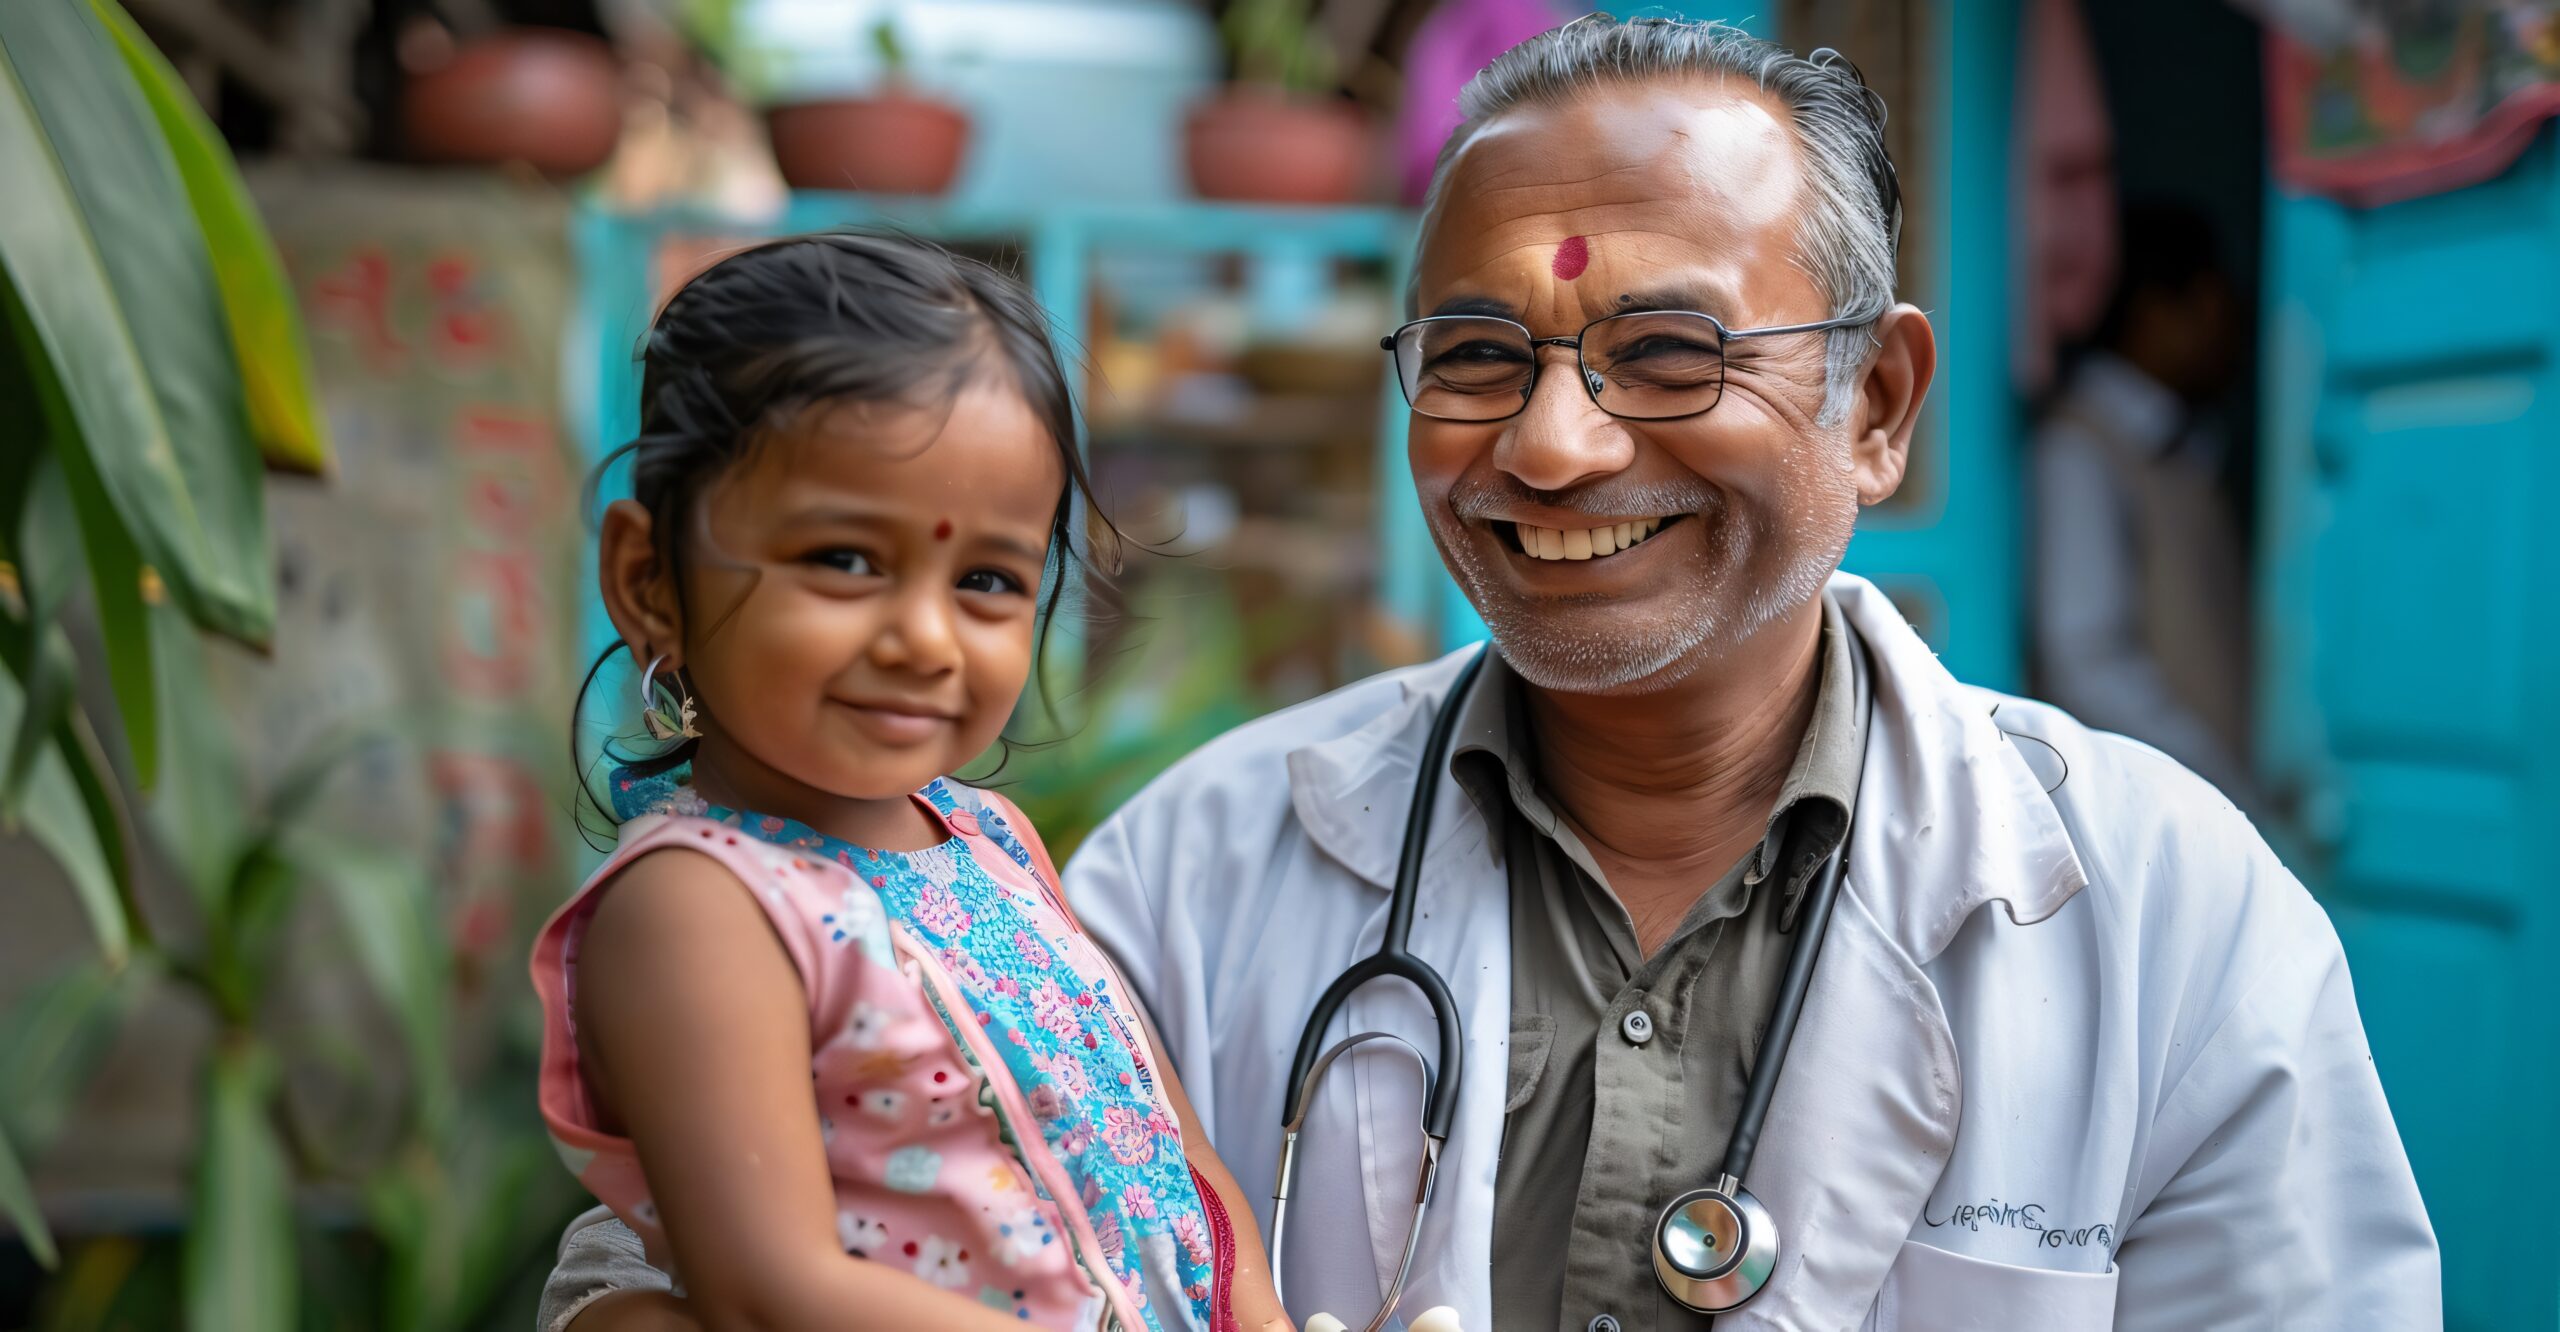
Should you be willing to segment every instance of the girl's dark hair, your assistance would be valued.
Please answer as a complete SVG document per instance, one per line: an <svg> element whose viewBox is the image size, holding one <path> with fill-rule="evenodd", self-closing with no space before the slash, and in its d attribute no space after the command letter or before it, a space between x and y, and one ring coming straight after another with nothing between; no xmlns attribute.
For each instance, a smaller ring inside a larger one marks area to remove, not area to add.
<svg viewBox="0 0 2560 1332"><path fill-rule="evenodd" d="M728 255L687 282L660 312L644 346L638 435L598 463L590 491L617 460L630 457L633 498L649 513L660 559L679 598L700 499L722 474L748 456L771 431L821 403L854 402L945 408L962 390L988 374L1003 374L1053 440L1070 478L1052 521L1034 660L1041 657L1071 572L1085 566L1072 547L1075 515L1093 491L1081 453L1075 402L1042 308L1019 279L924 240L893 234L842 232L778 239ZM611 820L587 781L576 738L588 691L622 645L617 642L591 662L572 709L572 756L581 774L579 798ZM608 739L604 759L643 775L663 772L691 760L695 741L645 756L620 752Z"/></svg>

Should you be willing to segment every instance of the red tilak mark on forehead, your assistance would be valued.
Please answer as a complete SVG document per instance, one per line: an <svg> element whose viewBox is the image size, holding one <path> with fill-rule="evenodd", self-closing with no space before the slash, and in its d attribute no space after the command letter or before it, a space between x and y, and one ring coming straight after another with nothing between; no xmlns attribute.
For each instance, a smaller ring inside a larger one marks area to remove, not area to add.
<svg viewBox="0 0 2560 1332"><path fill-rule="evenodd" d="M947 517L936 524L933 535L937 541L949 539L954 529L952 523Z"/></svg>
<svg viewBox="0 0 2560 1332"><path fill-rule="evenodd" d="M1557 279L1569 281L1576 279L1586 271L1589 263L1589 246L1584 236L1576 235L1568 238L1558 246L1551 263L1551 270Z"/></svg>

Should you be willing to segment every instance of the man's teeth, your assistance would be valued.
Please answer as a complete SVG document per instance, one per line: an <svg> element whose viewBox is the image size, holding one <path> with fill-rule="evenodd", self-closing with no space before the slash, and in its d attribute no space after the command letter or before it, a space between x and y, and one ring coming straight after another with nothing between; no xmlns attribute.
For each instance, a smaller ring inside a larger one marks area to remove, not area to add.
<svg viewBox="0 0 2560 1332"><path fill-rule="evenodd" d="M1562 530L1515 523L1515 529L1522 551L1531 557L1548 560L1582 560L1609 555L1643 541L1660 528L1664 519L1654 518L1586 529Z"/></svg>

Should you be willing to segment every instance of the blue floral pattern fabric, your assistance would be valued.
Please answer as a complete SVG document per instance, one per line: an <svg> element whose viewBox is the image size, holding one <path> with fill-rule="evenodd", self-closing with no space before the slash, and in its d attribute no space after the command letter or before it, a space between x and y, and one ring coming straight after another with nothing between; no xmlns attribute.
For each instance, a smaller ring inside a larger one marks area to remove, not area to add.
<svg viewBox="0 0 2560 1332"><path fill-rule="evenodd" d="M622 775L614 782L618 814L685 813L726 823L769 842L833 859L867 880L890 915L930 950L954 982L1032 1110L1050 1152L1075 1181L1104 1256L1153 1332L1210 1326L1214 1240L1179 1134L1147 1060L1141 1026L1112 992L1108 973L1076 966L1058 932L1070 929L1061 910L1037 894L998 881L976 857L981 842L1044 884L1027 848L992 805L977 793L938 778L919 793L955 834L938 846L908 853L859 848L792 820L727 810L702 802L678 772L652 777ZM1148 1287L1147 1272L1175 1275L1190 1316L1165 1317ZM839 946L860 947L859 933L839 935Z"/></svg>

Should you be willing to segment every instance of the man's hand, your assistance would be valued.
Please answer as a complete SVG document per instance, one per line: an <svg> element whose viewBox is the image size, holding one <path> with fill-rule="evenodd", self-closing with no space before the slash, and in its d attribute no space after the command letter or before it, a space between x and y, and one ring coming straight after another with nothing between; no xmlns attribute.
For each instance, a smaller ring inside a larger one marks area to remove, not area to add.
<svg viewBox="0 0 2560 1332"><path fill-rule="evenodd" d="M1407 1326L1409 1332L1463 1332L1459 1316L1454 1308L1444 1305L1434 1307L1416 1316ZM1303 1332L1348 1332L1346 1325L1339 1319L1327 1313L1319 1313L1310 1317Z"/></svg>

